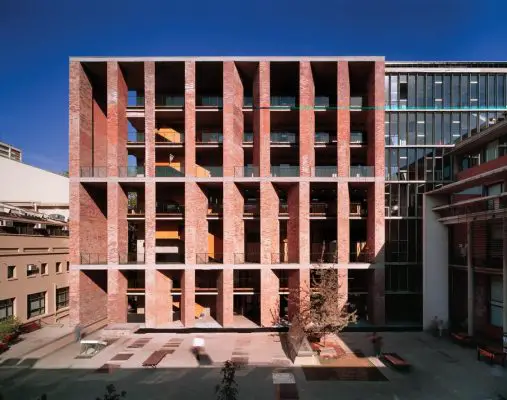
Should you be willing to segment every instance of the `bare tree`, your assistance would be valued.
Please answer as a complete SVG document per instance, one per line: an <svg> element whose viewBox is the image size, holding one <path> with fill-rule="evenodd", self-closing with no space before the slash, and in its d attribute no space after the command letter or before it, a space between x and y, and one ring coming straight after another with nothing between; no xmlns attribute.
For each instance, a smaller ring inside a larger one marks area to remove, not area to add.
<svg viewBox="0 0 507 400"><path fill-rule="evenodd" d="M349 311L347 300L347 292L339 290L347 283L341 281L339 271L335 266L323 267L314 270L310 277L310 282L303 286L297 289L293 289L289 291L289 303L295 304L295 309L291 319L297 318L306 335L311 338L324 338L324 343L327 334L339 332L349 325L357 320L355 311Z"/></svg>
<svg viewBox="0 0 507 400"><path fill-rule="evenodd" d="M239 392L238 385L235 379L236 367L234 363L229 360L226 360L221 370L221 375L222 377L220 383L215 387L215 391L217 396L217 400L237 400Z"/></svg>

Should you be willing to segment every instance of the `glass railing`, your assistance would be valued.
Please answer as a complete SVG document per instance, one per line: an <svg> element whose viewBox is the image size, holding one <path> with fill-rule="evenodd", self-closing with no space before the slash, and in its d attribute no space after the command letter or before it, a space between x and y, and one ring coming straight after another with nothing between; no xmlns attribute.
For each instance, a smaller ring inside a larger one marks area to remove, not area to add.
<svg viewBox="0 0 507 400"><path fill-rule="evenodd" d="M178 145L182 144L184 141L184 134L179 132L170 131L166 132L162 130L155 130L155 143L159 144L165 144L172 145L170 144Z"/></svg>
<svg viewBox="0 0 507 400"><path fill-rule="evenodd" d="M156 98L156 106L161 107L183 107L185 103L185 97L183 96L169 95L157 95Z"/></svg>
<svg viewBox="0 0 507 400"><path fill-rule="evenodd" d="M363 97L359 96L352 96L354 97L350 97L350 109L353 110L361 110L363 106Z"/></svg>
<svg viewBox="0 0 507 400"><path fill-rule="evenodd" d="M295 177L299 176L299 166L271 166L271 175L274 177Z"/></svg>
<svg viewBox="0 0 507 400"><path fill-rule="evenodd" d="M251 96L244 96L243 105L243 107L248 108L254 107L253 106L253 97Z"/></svg>
<svg viewBox="0 0 507 400"><path fill-rule="evenodd" d="M156 213L159 214L183 214L184 212L184 206L182 205L171 203L158 203L157 201L156 208Z"/></svg>
<svg viewBox="0 0 507 400"><path fill-rule="evenodd" d="M196 177L203 178L215 177L219 177L223 176L223 167L219 166L199 166L197 167L196 168Z"/></svg>
<svg viewBox="0 0 507 400"><path fill-rule="evenodd" d="M207 107L222 107L223 105L223 100L222 96L200 96L199 95L198 100L196 105L198 106Z"/></svg>
<svg viewBox="0 0 507 400"><path fill-rule="evenodd" d="M145 167L143 166L128 166L124 167L118 167L118 176L121 177L144 177L145 175Z"/></svg>
<svg viewBox="0 0 507 400"><path fill-rule="evenodd" d="M244 211L243 213L247 215L258 215L260 212L260 208L258 203L251 203L249 204L244 204Z"/></svg>
<svg viewBox="0 0 507 400"><path fill-rule="evenodd" d="M253 143L254 136L253 132L245 132L243 136L243 143Z"/></svg>
<svg viewBox="0 0 507 400"><path fill-rule="evenodd" d="M374 167L372 166L351 166L350 169L350 177L374 177Z"/></svg>
<svg viewBox="0 0 507 400"><path fill-rule="evenodd" d="M315 142L316 144L321 143L332 143L332 142L334 138L330 133L324 132L316 132L315 135Z"/></svg>
<svg viewBox="0 0 507 400"><path fill-rule="evenodd" d="M287 144L285 143L293 144L297 143L297 134L293 132L271 132L270 136L270 140L272 144L276 143L280 143Z"/></svg>
<svg viewBox="0 0 507 400"><path fill-rule="evenodd" d="M108 263L107 258L107 254L105 253L82 253L80 256L80 263L81 265L102 264L106 264Z"/></svg>
<svg viewBox="0 0 507 400"><path fill-rule="evenodd" d="M196 144L205 143L203 144L223 143L223 133L221 132L202 132L197 135L196 140Z"/></svg>
<svg viewBox="0 0 507 400"><path fill-rule="evenodd" d="M88 177L103 178L107 177L107 167L81 167L80 170L80 176L83 177Z"/></svg>
<svg viewBox="0 0 507 400"><path fill-rule="evenodd" d="M197 253L196 256L196 264L221 263L223 263L223 254L217 253Z"/></svg>
<svg viewBox="0 0 507 400"><path fill-rule="evenodd" d="M128 132L128 136L127 141L129 144L132 143L144 143L145 141L145 136L144 132Z"/></svg>
<svg viewBox="0 0 507 400"><path fill-rule="evenodd" d="M337 167L335 166L317 166L312 168L312 176L317 177L336 177L337 175Z"/></svg>
<svg viewBox="0 0 507 400"><path fill-rule="evenodd" d="M366 143L365 139L365 135L363 132L357 131L352 131L350 134L350 143L353 144L362 144Z"/></svg>
<svg viewBox="0 0 507 400"><path fill-rule="evenodd" d="M330 100L328 96L316 96L315 99L315 107L325 108L330 106Z"/></svg>
<svg viewBox="0 0 507 400"><path fill-rule="evenodd" d="M234 176L239 177L258 177L259 175L259 167L255 166L241 166L239 167L235 167L234 170Z"/></svg>
<svg viewBox="0 0 507 400"><path fill-rule="evenodd" d="M134 94L129 94L127 100L127 107L144 107L145 101L145 100L144 96L142 96Z"/></svg>
<svg viewBox="0 0 507 400"><path fill-rule="evenodd" d="M295 107L296 105L296 97L294 96L271 96L271 98L270 103L272 107Z"/></svg>
<svg viewBox="0 0 507 400"><path fill-rule="evenodd" d="M158 177L184 177L184 172L182 167L179 168L181 169L176 169L172 167L168 166L156 166L155 169L155 176Z"/></svg>

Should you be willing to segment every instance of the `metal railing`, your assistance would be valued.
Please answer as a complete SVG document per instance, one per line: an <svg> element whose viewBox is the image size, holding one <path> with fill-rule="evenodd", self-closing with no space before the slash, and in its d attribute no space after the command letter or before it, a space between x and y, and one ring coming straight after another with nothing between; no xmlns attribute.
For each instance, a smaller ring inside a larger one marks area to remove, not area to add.
<svg viewBox="0 0 507 400"><path fill-rule="evenodd" d="M312 167L312 176L317 177L337 177L337 166L314 166L316 167Z"/></svg>
<svg viewBox="0 0 507 400"><path fill-rule="evenodd" d="M118 176L121 177L144 177L145 175L145 167L143 166L127 166L123 167L118 167Z"/></svg>
<svg viewBox="0 0 507 400"><path fill-rule="evenodd" d="M128 252L130 253L119 253L119 264L144 264L145 260L145 254L143 253L134 253Z"/></svg>
<svg viewBox="0 0 507 400"><path fill-rule="evenodd" d="M219 144L223 143L223 133L221 132L201 132L197 134L196 139L196 144L212 144L219 143Z"/></svg>
<svg viewBox="0 0 507 400"><path fill-rule="evenodd" d="M162 132L159 130L155 130L155 143L158 144L172 144L179 145L184 143L184 134L183 134L179 132Z"/></svg>
<svg viewBox="0 0 507 400"><path fill-rule="evenodd" d="M255 166L241 166L239 167L234 167L234 176L239 177L259 177L259 167Z"/></svg>
<svg viewBox="0 0 507 400"><path fill-rule="evenodd" d="M320 144L325 143L325 144L332 143L335 139L336 141L336 137L327 132L315 132L315 139L314 139L316 144Z"/></svg>
<svg viewBox="0 0 507 400"><path fill-rule="evenodd" d="M129 94L127 98L127 107L144 107L145 103L145 99L144 96L142 96L135 94Z"/></svg>
<svg viewBox="0 0 507 400"><path fill-rule="evenodd" d="M338 261L337 253L335 252L326 252L324 253L320 252L318 253L311 253L310 256L310 261L314 263L337 263Z"/></svg>
<svg viewBox="0 0 507 400"><path fill-rule="evenodd" d="M310 203L310 215L327 215L332 213L329 210L329 205L326 203L321 203L313 202L315 203Z"/></svg>
<svg viewBox="0 0 507 400"><path fill-rule="evenodd" d="M366 137L364 133L359 131L352 131L350 134L350 143L353 144L365 144L366 142Z"/></svg>
<svg viewBox="0 0 507 400"><path fill-rule="evenodd" d="M330 100L329 96L315 96L315 107L329 107L330 105Z"/></svg>
<svg viewBox="0 0 507 400"><path fill-rule="evenodd" d="M139 215L144 215L145 213L145 211L143 207L139 206L135 206L128 209L127 214L128 215L134 216Z"/></svg>
<svg viewBox="0 0 507 400"><path fill-rule="evenodd" d="M169 203L158 203L157 201L156 208L156 214L176 214L180 215L184 213L184 206L179 204Z"/></svg>
<svg viewBox="0 0 507 400"><path fill-rule="evenodd" d="M293 144L297 143L297 134L293 132L271 132L270 136L270 140L271 144L277 144L275 143L286 144Z"/></svg>
<svg viewBox="0 0 507 400"><path fill-rule="evenodd" d="M144 143L145 141L145 133L143 132L128 132L128 136L127 140L128 144L140 143Z"/></svg>
<svg viewBox="0 0 507 400"><path fill-rule="evenodd" d="M260 263L260 253L254 252L250 252L248 253L235 253L234 256L234 262L235 264L254 263Z"/></svg>
<svg viewBox="0 0 507 400"><path fill-rule="evenodd" d="M80 176L83 177L87 177L106 178L107 176L107 167L81 167L80 170Z"/></svg>
<svg viewBox="0 0 507 400"><path fill-rule="evenodd" d="M183 167L180 167L180 170L174 168L169 166L156 166L155 169L155 176L158 177L184 177L185 173L184 175Z"/></svg>
<svg viewBox="0 0 507 400"><path fill-rule="evenodd" d="M363 251L359 252L352 252L350 253L349 262L354 263L373 263L375 258L375 256L373 252L369 251Z"/></svg>
<svg viewBox="0 0 507 400"><path fill-rule="evenodd" d="M271 106L274 107L295 107L296 105L297 100L295 96L271 96L270 101Z"/></svg>
<svg viewBox="0 0 507 400"><path fill-rule="evenodd" d="M254 139L254 133L252 132L244 132L243 137L243 143L253 143Z"/></svg>
<svg viewBox="0 0 507 400"><path fill-rule="evenodd" d="M360 216L362 217L367 216L367 210L363 205L362 203L350 203L349 208L349 215L352 216Z"/></svg>
<svg viewBox="0 0 507 400"><path fill-rule="evenodd" d="M223 176L223 167L219 166L198 166L197 168L196 166L196 171L195 176L200 178L221 177Z"/></svg>
<svg viewBox="0 0 507 400"><path fill-rule="evenodd" d="M223 97L221 96L199 96L197 99L196 105L198 106L207 107L223 107Z"/></svg>
<svg viewBox="0 0 507 400"><path fill-rule="evenodd" d="M288 204L286 203L280 203L279 206L279 215L283 215L288 214Z"/></svg>
<svg viewBox="0 0 507 400"><path fill-rule="evenodd" d="M260 207L258 203L253 204L253 203L247 204L249 203L245 204L244 205L243 215L259 215L260 211Z"/></svg>
<svg viewBox="0 0 507 400"><path fill-rule="evenodd" d="M298 177L299 175L299 166L271 166L271 176L276 177Z"/></svg>
<svg viewBox="0 0 507 400"><path fill-rule="evenodd" d="M253 97L251 96L244 96L243 103L243 107L248 108L254 107L253 106Z"/></svg>
<svg viewBox="0 0 507 400"><path fill-rule="evenodd" d="M161 94L163 95L157 95L155 99L157 108L158 107L183 107L185 103L185 97L183 96L171 95L165 95Z"/></svg>
<svg viewBox="0 0 507 400"><path fill-rule="evenodd" d="M83 265L101 265L106 264L108 263L107 258L107 254L103 253L82 253L80 256L80 264Z"/></svg>
<svg viewBox="0 0 507 400"><path fill-rule="evenodd" d="M208 207L207 211L207 215L222 215L223 213L223 204L209 204Z"/></svg>
<svg viewBox="0 0 507 400"><path fill-rule="evenodd" d="M219 253L196 253L196 264L200 264L219 263L223 263L223 254Z"/></svg>
<svg viewBox="0 0 507 400"><path fill-rule="evenodd" d="M272 253L271 256L271 264L280 264L289 263L289 261L288 254L280 253Z"/></svg>
<svg viewBox="0 0 507 400"><path fill-rule="evenodd" d="M361 110L363 107L363 100L364 100L362 96L351 96L350 99L350 109L354 109Z"/></svg>
<svg viewBox="0 0 507 400"><path fill-rule="evenodd" d="M374 177L374 167L372 166L351 166L350 169L350 177Z"/></svg>

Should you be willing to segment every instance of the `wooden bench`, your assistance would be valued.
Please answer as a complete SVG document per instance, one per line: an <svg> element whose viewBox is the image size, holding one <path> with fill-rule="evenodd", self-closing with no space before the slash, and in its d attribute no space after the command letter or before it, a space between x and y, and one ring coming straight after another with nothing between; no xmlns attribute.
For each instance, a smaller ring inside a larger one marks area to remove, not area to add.
<svg viewBox="0 0 507 400"><path fill-rule="evenodd" d="M381 359L389 365L395 369L399 370L403 370L407 371L411 369L411 365L400 356L398 354L394 353L384 353L381 355Z"/></svg>
<svg viewBox="0 0 507 400"><path fill-rule="evenodd" d="M503 367L505 363L505 358L506 354L500 349L496 349L486 346L482 345L478 345L480 346L477 346L477 357L478 361L481 361L481 358L486 358L492 364L497 360Z"/></svg>
<svg viewBox="0 0 507 400"><path fill-rule="evenodd" d="M148 367L156 368L156 367L167 354L169 352L166 350L156 350L158 351L154 351L143 363L142 366L144 367Z"/></svg>
<svg viewBox="0 0 507 400"><path fill-rule="evenodd" d="M467 334L465 333L461 333L451 332L450 337L451 335L451 338L454 342L464 346L469 346L473 345L473 338Z"/></svg>

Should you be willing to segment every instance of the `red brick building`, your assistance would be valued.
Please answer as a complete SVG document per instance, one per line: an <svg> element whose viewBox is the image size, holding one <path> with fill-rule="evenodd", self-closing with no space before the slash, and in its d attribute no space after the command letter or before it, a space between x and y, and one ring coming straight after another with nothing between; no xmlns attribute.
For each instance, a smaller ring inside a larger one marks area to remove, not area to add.
<svg viewBox="0 0 507 400"><path fill-rule="evenodd" d="M384 113L384 59L380 57L296 57L94 58L71 58L70 63L70 194L71 322L87 324L102 320L112 323L144 320L147 327L169 326L179 319L184 326L193 326L210 317L223 326L235 326L240 315L260 326L271 326L297 310L297 304L288 304L288 291L310 284L311 271L321 265L336 265L342 292L354 284L354 304L361 319L377 325L385 324L384 280Z"/></svg>
<svg viewBox="0 0 507 400"><path fill-rule="evenodd" d="M507 202L506 192L507 174L507 122L504 114L491 126L480 132L473 131L471 135L462 139L447 153L455 181L425 195L424 236L424 322L427 327L434 315L449 322L450 329L466 331L471 335L500 339L507 330L507 259L507 222L506 218Z"/></svg>

